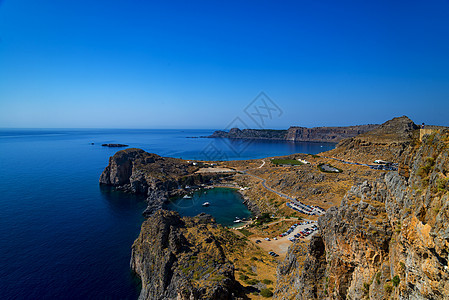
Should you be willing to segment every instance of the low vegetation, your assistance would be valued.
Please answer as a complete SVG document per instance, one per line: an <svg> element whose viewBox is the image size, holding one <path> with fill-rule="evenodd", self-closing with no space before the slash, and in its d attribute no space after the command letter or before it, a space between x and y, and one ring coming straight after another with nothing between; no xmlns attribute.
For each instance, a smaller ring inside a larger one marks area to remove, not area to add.
<svg viewBox="0 0 449 300"><path fill-rule="evenodd" d="M267 297L271 297L273 296L273 292L269 289L265 289L267 288L263 289L262 289L260 293L261 296L265 297L269 298Z"/></svg>
<svg viewBox="0 0 449 300"><path fill-rule="evenodd" d="M269 213L265 212L267 213L262 213L253 224L256 226L271 222L271 221L275 220L270 216L270 213Z"/></svg>
<svg viewBox="0 0 449 300"><path fill-rule="evenodd" d="M302 165L305 163L300 162L300 161L292 159L272 159L271 162L276 165Z"/></svg>
<svg viewBox="0 0 449 300"><path fill-rule="evenodd" d="M400 281L400 279L398 275L395 275L392 280L393 286L396 287L399 285Z"/></svg>

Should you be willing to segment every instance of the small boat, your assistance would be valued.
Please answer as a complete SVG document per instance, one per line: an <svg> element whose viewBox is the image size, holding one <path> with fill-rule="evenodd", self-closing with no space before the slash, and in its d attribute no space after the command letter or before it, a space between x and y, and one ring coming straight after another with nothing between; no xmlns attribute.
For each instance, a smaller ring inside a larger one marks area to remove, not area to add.
<svg viewBox="0 0 449 300"><path fill-rule="evenodd" d="M206 207L210 205L210 203L209 202L205 202L201 205Z"/></svg>
<svg viewBox="0 0 449 300"><path fill-rule="evenodd" d="M192 196L188 195L186 195L182 198L187 199L192 199Z"/></svg>
<svg viewBox="0 0 449 300"><path fill-rule="evenodd" d="M235 223L239 223L243 221L239 219L232 221Z"/></svg>

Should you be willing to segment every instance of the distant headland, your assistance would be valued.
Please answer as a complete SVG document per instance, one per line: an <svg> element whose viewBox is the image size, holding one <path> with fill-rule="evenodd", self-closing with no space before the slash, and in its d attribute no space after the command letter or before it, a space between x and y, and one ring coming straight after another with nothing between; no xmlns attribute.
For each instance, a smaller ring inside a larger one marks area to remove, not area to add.
<svg viewBox="0 0 449 300"><path fill-rule="evenodd" d="M367 125L362 125L339 127L317 127L311 128L295 126L292 126L287 130L257 129L245 129L233 128L228 131L216 131L211 135L205 138L219 138L242 139L274 140L282 141L305 142L322 142L337 143L344 139L354 137L377 128L381 125L375 124L369 124Z"/></svg>

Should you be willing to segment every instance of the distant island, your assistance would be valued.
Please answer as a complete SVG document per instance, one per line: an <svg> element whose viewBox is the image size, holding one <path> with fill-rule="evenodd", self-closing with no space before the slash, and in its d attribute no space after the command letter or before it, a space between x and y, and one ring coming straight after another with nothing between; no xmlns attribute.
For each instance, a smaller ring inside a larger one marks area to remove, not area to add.
<svg viewBox="0 0 449 300"><path fill-rule="evenodd" d="M291 126L288 130L258 129L245 129L233 128L228 131L215 131L211 136L205 136L205 138L219 138L242 139L274 140L281 141L306 142L322 142L337 143L344 139L354 137L360 134L362 134L378 128L381 125L375 124L370 124L366 125L361 125L341 127L317 127L311 128L295 126Z"/></svg>
<svg viewBox="0 0 449 300"><path fill-rule="evenodd" d="M127 147L130 145L122 144L102 144L102 146L107 147Z"/></svg>

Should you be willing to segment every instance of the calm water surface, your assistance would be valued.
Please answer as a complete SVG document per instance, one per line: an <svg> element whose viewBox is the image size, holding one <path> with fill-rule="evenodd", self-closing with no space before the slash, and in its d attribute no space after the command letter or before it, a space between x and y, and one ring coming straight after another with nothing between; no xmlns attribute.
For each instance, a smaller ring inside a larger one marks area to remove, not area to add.
<svg viewBox="0 0 449 300"><path fill-rule="evenodd" d="M236 217L241 219L250 217L251 213L243 203L243 199L239 193L232 189L228 188L215 188L213 189L197 191L189 196L193 198L180 198L172 200L165 208L178 211L183 216L195 216L203 212L213 215L216 221L221 224L227 226L231 226L235 225ZM206 202L210 202L210 206L202 206Z"/></svg>
<svg viewBox="0 0 449 300"><path fill-rule="evenodd" d="M146 205L143 198L98 186L98 179L109 159L118 149L101 147L101 143L122 143L161 155L189 159L245 159L297 153L316 153L333 148L332 144L284 143L262 142L247 143L238 141L186 138L193 136L210 135L212 130L8 130L2 129L0 134L0 294L2 299L85 299L89 298L104 299L137 299L140 289L138 281L131 273L129 267L131 245L138 234L143 218L141 214ZM214 215L218 222L229 225L236 216L243 217L249 215L238 194L227 189L215 189L197 193L191 202L172 202L169 208L177 210L183 215L193 215L204 210ZM201 206L203 200L212 203L207 210Z"/></svg>

